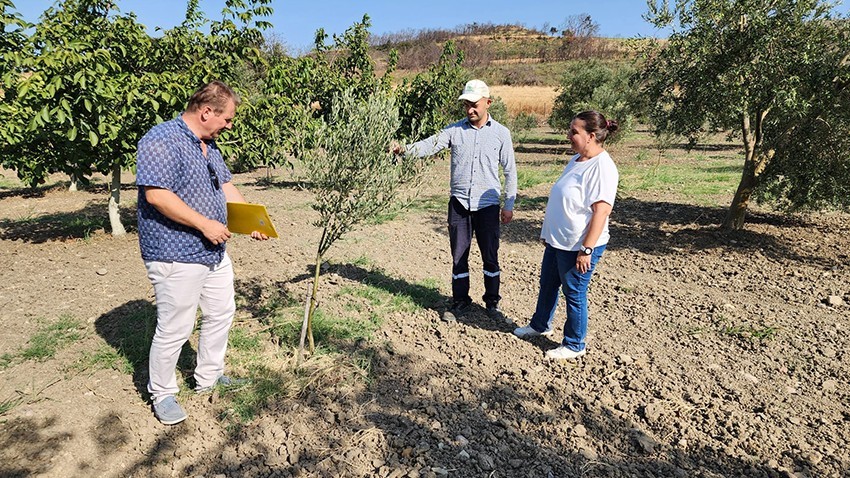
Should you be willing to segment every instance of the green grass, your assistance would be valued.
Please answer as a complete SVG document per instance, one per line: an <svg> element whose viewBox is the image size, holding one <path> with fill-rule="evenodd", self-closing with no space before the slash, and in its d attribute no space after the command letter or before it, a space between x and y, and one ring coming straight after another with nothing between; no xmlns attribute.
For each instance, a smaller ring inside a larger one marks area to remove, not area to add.
<svg viewBox="0 0 850 478"><path fill-rule="evenodd" d="M517 185L519 191L532 188L540 184L551 184L555 182L562 172L561 168L540 169L524 168L520 168L517 172Z"/></svg>
<svg viewBox="0 0 850 478"><path fill-rule="evenodd" d="M364 268L373 268L373 261L368 256L364 255L360 255L359 257L349 260L348 264L359 267Z"/></svg>
<svg viewBox="0 0 850 478"><path fill-rule="evenodd" d="M520 195L518 195L515 203L515 207L522 210L541 209L545 208L548 202L548 197L543 196L533 197L527 197Z"/></svg>
<svg viewBox="0 0 850 478"><path fill-rule="evenodd" d="M448 201L447 197L443 195L428 196L430 197L415 198L406 204L399 204L377 214L366 222L367 225L378 225L390 222L406 215L407 213L430 212L441 212L446 209Z"/></svg>
<svg viewBox="0 0 850 478"><path fill-rule="evenodd" d="M133 367L129 360L123 355L110 346L104 345L93 351L86 351L78 361L69 368L79 372L94 370L101 370L112 369L127 374L133 374Z"/></svg>
<svg viewBox="0 0 850 478"><path fill-rule="evenodd" d="M144 363L147 359L149 355L150 347L156 326L156 308L140 310L125 322L119 343L118 351L134 368Z"/></svg>
<svg viewBox="0 0 850 478"><path fill-rule="evenodd" d="M433 195L431 196L418 198L412 202L409 209L413 212L442 212L447 209L448 199L448 195Z"/></svg>
<svg viewBox="0 0 850 478"><path fill-rule="evenodd" d="M23 396L20 395L17 397L10 398L0 401L0 416L4 415L10 411L15 407L21 404L24 400Z"/></svg>
<svg viewBox="0 0 850 478"><path fill-rule="evenodd" d="M0 220L0 226L7 229L21 233L40 233L60 237L64 236L88 240L95 231L109 229L109 219L105 213L101 215L77 212L69 213L63 212L40 215L35 215L31 213L21 216L17 219L6 219Z"/></svg>
<svg viewBox="0 0 850 478"><path fill-rule="evenodd" d="M257 310L257 315L261 317L276 315L281 310L298 306L298 301L293 297L284 293L279 289L275 289L272 293L271 297L260 304ZM237 294L237 307L245 307L247 299L243 296Z"/></svg>
<svg viewBox="0 0 850 478"><path fill-rule="evenodd" d="M347 263L365 270L358 282L344 285L331 296L324 299L328 302L315 310L312 324L316 350L309 360L297 368L293 361L280 363L279 350L294 348L299 342L304 309L304 304L278 294L265 295L265 303L257 304L259 322L266 327L259 331L237 325L230 331L228 361L236 376L249 377L249 384L234 389L221 391L222 405L221 418L229 423L231 427L239 427L283 401L291 399L308 387L323 388L323 383L334 384L369 380L373 371L374 347L368 345L387 314L412 312L441 301L443 297L439 291L440 280L431 279L413 283L387 276L385 272L372 266L372 261L367 256L360 256Z"/></svg>
<svg viewBox="0 0 850 478"><path fill-rule="evenodd" d="M733 157L715 156L711 157L697 156L696 161L678 161L668 158L652 159L652 155L641 152L631 161L623 161L618 166L620 174L620 193L626 195L638 192L654 192L679 196L697 204L713 204L718 196L729 197L734 193L740 179L741 171L740 159Z"/></svg>
<svg viewBox="0 0 850 478"><path fill-rule="evenodd" d="M245 353L256 352L261 350L263 346L261 337L243 328L234 326L230 331L228 339L229 347L234 350Z"/></svg>
<svg viewBox="0 0 850 478"><path fill-rule="evenodd" d="M15 356L13 354L7 353L3 353L5 354L0 355L0 370L4 369L11 365L13 361Z"/></svg>
<svg viewBox="0 0 850 478"><path fill-rule="evenodd" d="M107 230L109 226L109 218L105 216L62 216L59 218L58 225L61 230L66 231L67 234L73 237L80 237L86 240L90 239L91 233L98 230Z"/></svg>
<svg viewBox="0 0 850 478"><path fill-rule="evenodd" d="M23 360L45 360L54 357L57 351L73 341L78 340L82 337L81 329L81 324L79 321L67 316L62 316L57 322L48 325L37 332L30 338L26 347L16 355Z"/></svg>
<svg viewBox="0 0 850 478"><path fill-rule="evenodd" d="M261 410L267 407L272 403L291 397L296 385L290 378L278 371L261 364L256 364L249 369L250 383L238 389L226 393L227 407L222 413L222 419L235 421L237 423L245 423L255 418Z"/></svg>
<svg viewBox="0 0 850 478"><path fill-rule="evenodd" d="M416 283L411 283L386 276L380 269L372 269L358 284L346 285L334 294L333 303L337 306L332 310L326 307L318 307L314 313L312 326L315 341L335 350L342 344L364 339L369 339L382 323L384 316L395 313L411 313L441 302L443 298L439 291L439 281L432 278ZM267 325L270 332L280 343L295 344L299 342L305 304L298 303L283 307L263 307L264 313L260 320ZM357 261L368 263L368 259L361 258Z"/></svg>

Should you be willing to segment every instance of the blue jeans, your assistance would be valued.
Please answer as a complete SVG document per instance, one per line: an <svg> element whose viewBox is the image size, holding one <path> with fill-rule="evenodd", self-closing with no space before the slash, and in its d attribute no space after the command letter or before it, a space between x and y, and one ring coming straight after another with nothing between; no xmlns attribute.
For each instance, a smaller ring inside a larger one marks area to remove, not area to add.
<svg viewBox="0 0 850 478"><path fill-rule="evenodd" d="M584 351L588 320L587 291L594 270L605 249L605 245L595 247L591 256L590 269L582 275L576 268L578 251L564 251L547 245L542 259L540 281L540 289L535 312L529 325L539 333L551 329L559 297L559 287L563 290L566 301L566 318L562 345L574 351Z"/></svg>

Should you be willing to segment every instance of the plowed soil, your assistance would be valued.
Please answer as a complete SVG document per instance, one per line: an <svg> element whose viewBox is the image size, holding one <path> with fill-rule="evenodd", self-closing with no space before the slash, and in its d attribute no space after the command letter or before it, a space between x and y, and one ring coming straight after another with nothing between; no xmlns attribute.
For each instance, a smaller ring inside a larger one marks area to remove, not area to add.
<svg viewBox="0 0 850 478"><path fill-rule="evenodd" d="M537 244L549 183L520 191L525 202L502 232L503 309L512 322L490 321L480 304L462 321L447 324L438 319L450 292L450 260L445 222L448 164L437 161L420 196L438 205L413 209L388 222L363 227L332 248L321 287L322 306L331 310L346 297L337 293L380 275L379 287L399 295L430 279L439 285L439 300L417 299L413 312L390 311L371 340L350 343L350 352L372 357L368 373L340 367L293 395L264 405L255 419L238 426L226 418L226 398L180 394L190 419L172 428L157 423L144 392L146 363L137 363L132 371L86 365L95 353L122 348L117 329L154 303L133 230L118 239L98 228L81 235L73 219L107 214L104 187L71 193L60 186L32 191L0 188L0 355L17 358L39 330L66 317L80 321L76 338L42 361L14 358L0 364L0 399L15 404L0 417L0 476L264 477L268 476L497 477L850 477L850 343L850 215L824 214L789 217L754 208L743 232L719 234L725 207L687 204L659 193L628 193L616 203L611 222L612 240L591 285L588 355L574 362L549 362L543 355L561 336L523 341L510 334L515 325L526 325L535 304L542 247ZM304 304L319 232L312 225L311 196L285 175L269 182L258 172L234 176L247 200L266 204L283 237L264 243L234 236L228 247L236 267L239 308L235 328L262 337L271 365L291 363L295 343L273 343L261 324L264 302L280 293ZM564 163L552 145L520 154L520 169L541 159ZM481 278L473 274L473 298L482 295ZM478 252L473 249L471 271L481 270ZM123 199L135 198L134 188L126 187ZM555 328L564 325L561 307ZM229 357L228 368L240 371Z"/></svg>

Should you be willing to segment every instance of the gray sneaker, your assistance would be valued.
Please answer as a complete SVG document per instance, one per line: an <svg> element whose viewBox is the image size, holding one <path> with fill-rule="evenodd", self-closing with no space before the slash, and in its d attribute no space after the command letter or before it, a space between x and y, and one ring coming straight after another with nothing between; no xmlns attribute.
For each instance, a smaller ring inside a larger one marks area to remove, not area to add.
<svg viewBox="0 0 850 478"><path fill-rule="evenodd" d="M155 416L163 425L174 425L184 421L187 417L186 413L176 400L175 396L168 396L158 403L153 403L153 408Z"/></svg>
<svg viewBox="0 0 850 478"><path fill-rule="evenodd" d="M204 394L212 392L215 387L221 387L226 389L230 389L239 387L247 384L249 381L245 379L232 378L225 375L221 375L216 381L213 385L205 387L196 387L195 392L198 394Z"/></svg>

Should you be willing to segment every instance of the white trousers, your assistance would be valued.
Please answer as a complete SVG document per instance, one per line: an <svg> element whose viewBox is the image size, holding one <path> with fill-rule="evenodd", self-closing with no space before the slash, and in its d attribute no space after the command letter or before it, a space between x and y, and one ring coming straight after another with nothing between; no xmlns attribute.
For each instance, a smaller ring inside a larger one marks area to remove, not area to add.
<svg viewBox="0 0 850 478"><path fill-rule="evenodd" d="M194 376L198 388L212 386L223 373L229 331L235 311L232 261L225 252L222 262L213 266L175 262L146 261L145 265L155 293L157 312L157 325L150 349L148 390L154 402L158 403L167 396L176 395L179 389L175 370L182 347L190 337L196 322L197 309L200 305L202 315L196 365Z"/></svg>

